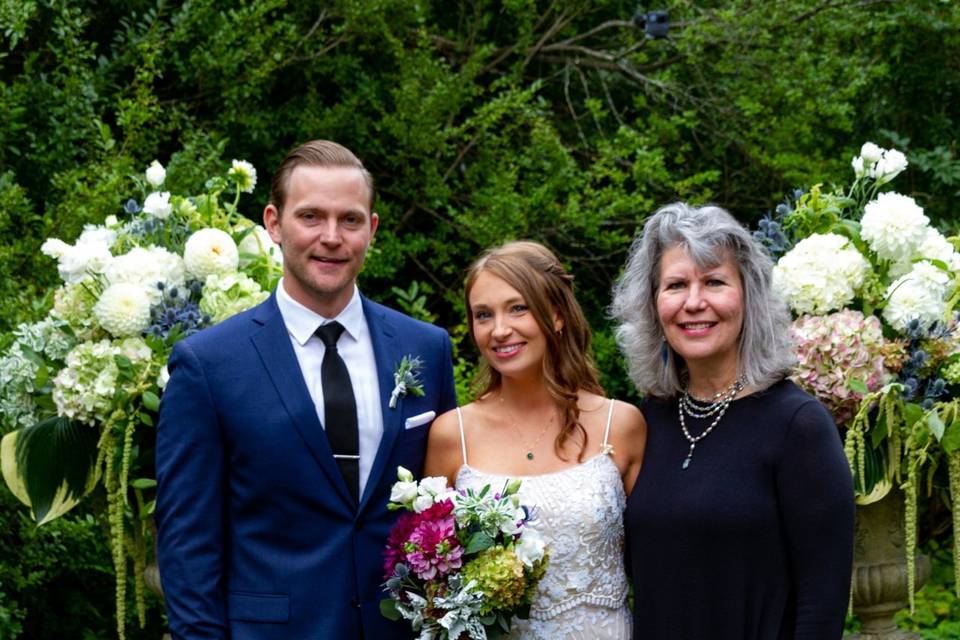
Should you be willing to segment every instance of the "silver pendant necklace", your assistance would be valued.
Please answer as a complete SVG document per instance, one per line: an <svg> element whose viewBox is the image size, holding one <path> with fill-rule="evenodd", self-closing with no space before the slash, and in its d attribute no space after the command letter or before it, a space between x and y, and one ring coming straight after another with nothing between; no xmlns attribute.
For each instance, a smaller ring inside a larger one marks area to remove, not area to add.
<svg viewBox="0 0 960 640"><path fill-rule="evenodd" d="M678 408L679 420L683 435L690 444L688 453L682 464L682 471L690 466L697 443L706 437L716 426L722 418L733 399L744 388L746 381L744 377L740 376L727 388L717 393L709 400L705 401L694 398L689 392L689 385L685 387L679 400ZM707 418L716 414L716 416L705 430L701 434L694 436L689 432L685 420L685 414L694 418Z"/></svg>

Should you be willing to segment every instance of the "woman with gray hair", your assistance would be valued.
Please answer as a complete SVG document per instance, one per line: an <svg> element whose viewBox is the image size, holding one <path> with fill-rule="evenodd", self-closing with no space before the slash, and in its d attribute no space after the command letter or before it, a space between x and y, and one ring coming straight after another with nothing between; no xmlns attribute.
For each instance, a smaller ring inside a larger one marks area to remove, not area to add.
<svg viewBox="0 0 960 640"><path fill-rule="evenodd" d="M635 594L634 639L749 640L841 638L848 599L851 573L854 505L851 475L833 419L824 406L786 379L792 360L788 333L790 318L785 304L771 287L772 263L747 232L727 211L715 206L694 207L679 203L666 206L649 218L633 245L623 274L615 287L612 313L618 324L617 335L634 383L645 396L641 409L648 425L645 459L626 509L627 543Z"/></svg>

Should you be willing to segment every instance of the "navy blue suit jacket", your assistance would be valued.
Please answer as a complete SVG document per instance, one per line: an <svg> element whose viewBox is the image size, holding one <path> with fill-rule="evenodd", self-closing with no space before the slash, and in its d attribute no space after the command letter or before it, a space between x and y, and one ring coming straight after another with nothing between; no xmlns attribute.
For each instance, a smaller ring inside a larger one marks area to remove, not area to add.
<svg viewBox="0 0 960 640"><path fill-rule="evenodd" d="M405 419L433 410L438 415L456 406L449 335L442 330L362 298L376 358L384 427L382 439L360 505L354 502L336 465L302 375L274 295L260 305L176 344L169 362L170 379L162 399L156 446L158 486L156 511L159 565L171 630L177 639L297 640L410 638L408 623L391 623L380 615L383 546L398 513L385 509L398 464L420 474L429 425L405 429ZM424 397L402 396L394 409L388 406L395 368L404 355L420 356Z"/></svg>

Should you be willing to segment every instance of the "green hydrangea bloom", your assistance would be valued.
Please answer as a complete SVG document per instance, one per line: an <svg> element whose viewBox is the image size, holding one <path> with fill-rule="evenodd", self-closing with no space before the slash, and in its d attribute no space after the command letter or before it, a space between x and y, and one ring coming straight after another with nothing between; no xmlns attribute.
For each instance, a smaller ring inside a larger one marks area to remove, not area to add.
<svg viewBox="0 0 960 640"><path fill-rule="evenodd" d="M97 296L91 289L89 283L85 282L62 285L55 293L53 310L50 315L67 323L79 340L96 340L107 336L99 325L93 312L93 308L98 300Z"/></svg>
<svg viewBox="0 0 960 640"><path fill-rule="evenodd" d="M960 384L960 360L957 360L942 369L940 373L941 377L949 384Z"/></svg>
<svg viewBox="0 0 960 640"><path fill-rule="evenodd" d="M471 580L476 581L476 589L484 594L484 602L479 614L484 615L497 610L510 611L524 604L527 593L527 579L524 572L524 566L513 550L497 544L481 552L463 567L463 581L468 584Z"/></svg>
<svg viewBox="0 0 960 640"><path fill-rule="evenodd" d="M246 310L260 303L268 297L269 293L264 291L256 281L241 272L231 272L223 274L212 274L206 278L201 299L199 305L201 311L210 316L213 322L217 323L229 317Z"/></svg>

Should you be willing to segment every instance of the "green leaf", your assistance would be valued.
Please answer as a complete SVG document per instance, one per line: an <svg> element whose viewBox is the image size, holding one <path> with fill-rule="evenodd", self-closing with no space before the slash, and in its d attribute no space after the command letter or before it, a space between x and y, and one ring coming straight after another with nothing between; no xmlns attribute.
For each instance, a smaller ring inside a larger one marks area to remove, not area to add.
<svg viewBox="0 0 960 640"><path fill-rule="evenodd" d="M907 429L911 428L914 424L922 418L924 413L922 408L919 404L908 402L903 405L904 422Z"/></svg>
<svg viewBox="0 0 960 640"><path fill-rule="evenodd" d="M99 433L95 428L60 417L54 417L21 430L17 439L15 456L18 469L26 490L37 522L41 522L48 513L62 485L66 484L66 498L80 499L85 493L96 462Z"/></svg>
<svg viewBox="0 0 960 640"><path fill-rule="evenodd" d="M498 614L497 619L501 629L508 634L510 630L510 625L509 618L502 614Z"/></svg>
<svg viewBox="0 0 960 640"><path fill-rule="evenodd" d="M953 453L958 450L960 450L960 419L953 421L945 431L943 438L941 440L941 445L947 453Z"/></svg>
<svg viewBox="0 0 960 640"><path fill-rule="evenodd" d="M491 613L486 615L479 618L480 622L485 626L495 624L496 620L496 615Z"/></svg>
<svg viewBox="0 0 960 640"><path fill-rule="evenodd" d="M130 381L134 379L134 368L131 360L127 357L121 354L115 354L114 359L118 368L118 382L126 381Z"/></svg>
<svg viewBox="0 0 960 640"><path fill-rule="evenodd" d="M155 479L149 478L138 478L129 483L131 487L135 489L142 490L150 489L156 487L157 483Z"/></svg>
<svg viewBox="0 0 960 640"><path fill-rule="evenodd" d="M887 423L885 419L876 422L870 431L870 440L872 447L876 448L880 446L880 445L888 435Z"/></svg>
<svg viewBox="0 0 960 640"><path fill-rule="evenodd" d="M147 413L142 413L142 412L138 414L141 423L147 426L151 427L155 426L152 417Z"/></svg>
<svg viewBox="0 0 960 640"><path fill-rule="evenodd" d="M158 411L160 404L160 400L158 396L151 391L145 391L142 396L142 400L145 407L152 411Z"/></svg>
<svg viewBox="0 0 960 640"><path fill-rule="evenodd" d="M464 551L464 554L469 555L483 551L493 546L494 542L494 539L482 531L472 535Z"/></svg>
<svg viewBox="0 0 960 640"><path fill-rule="evenodd" d="M392 621L397 621L401 619L401 615L397 608L397 600L389 598L380 601L380 613L386 618Z"/></svg>
<svg viewBox="0 0 960 640"><path fill-rule="evenodd" d="M865 394L869 393L869 390L867 386L864 382L856 378L852 378L847 381L846 386L851 390L858 393Z"/></svg>
<svg viewBox="0 0 960 640"><path fill-rule="evenodd" d="M930 431L934 436L938 442L942 440L946 427L938 413L934 410L927 415L927 424Z"/></svg>

